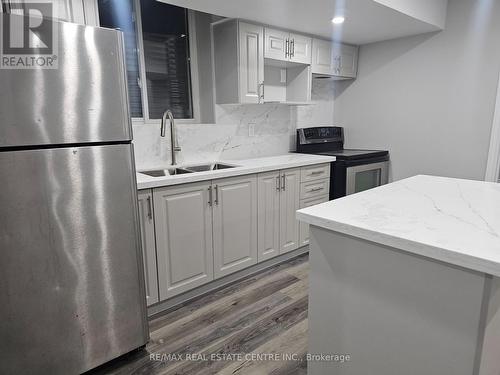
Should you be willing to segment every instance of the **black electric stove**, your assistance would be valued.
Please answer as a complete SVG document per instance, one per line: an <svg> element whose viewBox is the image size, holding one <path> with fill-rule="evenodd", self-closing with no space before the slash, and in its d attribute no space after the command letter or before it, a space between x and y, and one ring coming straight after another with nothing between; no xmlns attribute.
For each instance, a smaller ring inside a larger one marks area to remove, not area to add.
<svg viewBox="0 0 500 375"><path fill-rule="evenodd" d="M316 127L297 129L297 145L296 152L331 156L335 156L337 160L331 164L330 199L338 198L350 194L358 192L387 183L388 179L388 172L389 152L386 150L376 150L344 149L344 132L342 127L328 126L323 127Z"/></svg>

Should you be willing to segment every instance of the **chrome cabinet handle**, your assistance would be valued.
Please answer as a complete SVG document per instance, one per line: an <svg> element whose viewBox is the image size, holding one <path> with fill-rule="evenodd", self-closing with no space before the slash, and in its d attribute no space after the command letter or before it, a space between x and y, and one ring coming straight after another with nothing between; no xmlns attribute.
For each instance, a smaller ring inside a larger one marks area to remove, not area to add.
<svg viewBox="0 0 500 375"><path fill-rule="evenodd" d="M264 95L265 91L264 87L264 82L262 82L258 84L258 103L261 104L264 100Z"/></svg>
<svg viewBox="0 0 500 375"><path fill-rule="evenodd" d="M209 195L208 204L210 206L212 206L213 195L212 191L212 187L211 184L208 188Z"/></svg>
<svg viewBox="0 0 500 375"><path fill-rule="evenodd" d="M219 191L218 189L218 185L215 185L214 190L215 188L215 197L214 204L217 205L219 204L219 199L218 194L219 196L218 191Z"/></svg>
<svg viewBox="0 0 500 375"><path fill-rule="evenodd" d="M287 58L289 54L289 39L286 39L285 48L285 58Z"/></svg>
<svg viewBox="0 0 500 375"><path fill-rule="evenodd" d="M264 82L260 82L262 83L259 83L257 89L258 99L258 103L261 104L263 102L264 98Z"/></svg>
<svg viewBox="0 0 500 375"><path fill-rule="evenodd" d="M335 70L336 74L340 74L341 68L341 56L336 56L335 59L336 65Z"/></svg>
<svg viewBox="0 0 500 375"><path fill-rule="evenodd" d="M147 215L149 220L152 220L153 216L152 211L152 201L151 196L148 196L147 199L148 210Z"/></svg>
<svg viewBox="0 0 500 375"><path fill-rule="evenodd" d="M294 57L294 54L295 50L294 52L295 46L294 39L292 39L291 44L291 48L290 57Z"/></svg>
<svg viewBox="0 0 500 375"><path fill-rule="evenodd" d="M324 190L324 188L322 187L317 187L319 188L314 188L309 190L309 192L314 192Z"/></svg>
<svg viewBox="0 0 500 375"><path fill-rule="evenodd" d="M277 176L276 179L276 190L279 191L281 190L280 180L280 176Z"/></svg>
<svg viewBox="0 0 500 375"><path fill-rule="evenodd" d="M286 178L284 173L282 176L282 184L281 188L284 192L286 189Z"/></svg>
<svg viewBox="0 0 500 375"><path fill-rule="evenodd" d="M314 171L310 173L311 176L323 174L325 172L323 171Z"/></svg>
<svg viewBox="0 0 500 375"><path fill-rule="evenodd" d="M261 83L262 89L262 94L261 99L262 97L262 102L264 102L265 94L265 87L264 82Z"/></svg>

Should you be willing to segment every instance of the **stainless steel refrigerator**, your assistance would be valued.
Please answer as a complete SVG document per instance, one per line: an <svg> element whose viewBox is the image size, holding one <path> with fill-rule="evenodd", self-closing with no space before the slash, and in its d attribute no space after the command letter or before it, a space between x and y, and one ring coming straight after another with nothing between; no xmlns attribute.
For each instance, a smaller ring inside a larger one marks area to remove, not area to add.
<svg viewBox="0 0 500 375"><path fill-rule="evenodd" d="M144 284L138 222L137 197L122 36L118 31L59 22L54 29L57 33L58 69L0 69L0 374L74 374L83 372L146 344L148 337ZM9 17L19 16L0 15L2 23Z"/></svg>

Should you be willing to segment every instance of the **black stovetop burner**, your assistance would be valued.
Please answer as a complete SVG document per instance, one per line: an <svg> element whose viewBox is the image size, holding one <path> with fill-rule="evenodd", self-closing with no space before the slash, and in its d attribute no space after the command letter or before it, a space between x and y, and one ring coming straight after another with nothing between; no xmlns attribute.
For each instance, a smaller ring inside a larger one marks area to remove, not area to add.
<svg viewBox="0 0 500 375"><path fill-rule="evenodd" d="M356 160L374 158L380 158L388 156L389 151L383 150L372 150L350 149L344 149L344 132L342 127L329 126L327 127L316 127L300 129L297 130L297 145L296 152L301 153L307 153L323 155L334 156L339 160Z"/></svg>

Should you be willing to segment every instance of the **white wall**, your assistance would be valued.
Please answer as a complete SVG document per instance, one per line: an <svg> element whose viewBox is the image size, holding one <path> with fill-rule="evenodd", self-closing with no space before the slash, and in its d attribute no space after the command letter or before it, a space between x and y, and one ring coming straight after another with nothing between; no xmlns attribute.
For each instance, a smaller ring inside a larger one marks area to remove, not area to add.
<svg viewBox="0 0 500 375"><path fill-rule="evenodd" d="M500 64L500 0L449 0L445 31L362 46L360 50L359 71L357 81L336 84L334 123L346 127L346 146L351 147L389 149L391 153L393 179L399 179L419 173L477 179L484 179Z"/></svg>
<svg viewBox="0 0 500 375"><path fill-rule="evenodd" d="M334 96L335 84L333 80L329 79L314 79L312 81L311 105L292 107L292 119L296 125L297 128L301 128L317 126L328 126L333 124L334 102Z"/></svg>
<svg viewBox="0 0 500 375"><path fill-rule="evenodd" d="M443 29L445 25L447 4L448 0L374 0L377 2L397 10L398 11L421 20L437 26L442 29Z"/></svg>

